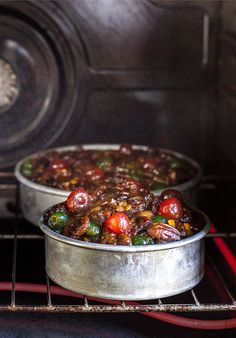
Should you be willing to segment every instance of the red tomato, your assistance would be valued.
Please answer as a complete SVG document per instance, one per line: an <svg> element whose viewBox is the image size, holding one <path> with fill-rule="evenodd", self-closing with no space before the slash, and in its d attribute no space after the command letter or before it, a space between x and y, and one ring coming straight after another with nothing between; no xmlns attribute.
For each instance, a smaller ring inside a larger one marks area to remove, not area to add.
<svg viewBox="0 0 236 338"><path fill-rule="evenodd" d="M93 181L99 180L103 178L104 176L104 171L100 168L93 168L95 169L90 169L86 172L86 176L90 178Z"/></svg>
<svg viewBox="0 0 236 338"><path fill-rule="evenodd" d="M50 175L53 175L66 176L70 175L70 171L66 162L60 159L55 159L51 161L49 167L49 171Z"/></svg>
<svg viewBox="0 0 236 338"><path fill-rule="evenodd" d="M49 168L54 170L67 169L68 167L66 163L64 163L66 162L60 159L53 159L50 163Z"/></svg>
<svg viewBox="0 0 236 338"><path fill-rule="evenodd" d="M116 212L105 221L105 230L109 232L114 232L112 233L119 234L126 233L129 231L130 225L129 219L127 215L121 212Z"/></svg>
<svg viewBox="0 0 236 338"><path fill-rule="evenodd" d="M181 203L177 198L173 197L172 197L165 200L160 204L159 209L159 213L163 216L167 218L176 219L176 220L181 218L183 214L183 210L181 204Z"/></svg>
<svg viewBox="0 0 236 338"><path fill-rule="evenodd" d="M68 197L66 203L68 210L74 212L80 209L87 207L90 203L92 199L91 197L85 190L81 189L77 189L73 191L72 191Z"/></svg>
<svg viewBox="0 0 236 338"><path fill-rule="evenodd" d="M67 168L67 165L65 161L59 159L55 159L51 161L49 166L51 170L52 169L56 169L55 170L59 169L63 169Z"/></svg>
<svg viewBox="0 0 236 338"><path fill-rule="evenodd" d="M173 197L177 198L180 201L182 201L182 197L179 191L170 188L165 190L161 193L160 198L162 200L166 200Z"/></svg>

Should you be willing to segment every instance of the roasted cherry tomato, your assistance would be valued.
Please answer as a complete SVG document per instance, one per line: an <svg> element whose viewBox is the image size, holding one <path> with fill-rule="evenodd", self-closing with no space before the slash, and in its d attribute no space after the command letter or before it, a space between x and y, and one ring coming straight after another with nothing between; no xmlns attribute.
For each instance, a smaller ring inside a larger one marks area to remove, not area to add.
<svg viewBox="0 0 236 338"><path fill-rule="evenodd" d="M117 212L113 214L105 221L105 230L117 234L128 233L130 228L130 224L129 219L127 215L121 212Z"/></svg>
<svg viewBox="0 0 236 338"><path fill-rule="evenodd" d="M96 236L100 235L101 229L99 226L99 225L92 221L90 221L89 224L88 229L87 227L86 234L89 236Z"/></svg>
<svg viewBox="0 0 236 338"><path fill-rule="evenodd" d="M49 217L48 222L49 227L53 230L58 233L61 233L64 228L66 222L68 221L69 217L65 212L60 211L56 211Z"/></svg>
<svg viewBox="0 0 236 338"><path fill-rule="evenodd" d="M154 244L154 240L149 236L145 235L137 235L133 237L132 244L135 245L145 245Z"/></svg>
<svg viewBox="0 0 236 338"><path fill-rule="evenodd" d="M27 160L26 160L23 162L21 170L23 175L26 176L30 176L32 174L33 170L33 165L31 160L29 159Z"/></svg>
<svg viewBox="0 0 236 338"><path fill-rule="evenodd" d="M86 172L86 176L92 181L100 180L103 179L104 175L105 175L104 171L100 168L96 167L98 168L90 169Z"/></svg>
<svg viewBox="0 0 236 338"><path fill-rule="evenodd" d="M68 197L66 203L68 210L74 212L86 207L89 205L92 199L91 197L85 190L81 189L77 189L73 191L72 191Z"/></svg>
<svg viewBox="0 0 236 338"><path fill-rule="evenodd" d="M67 169L68 167L65 161L64 161L60 159L54 159L50 162L49 167L50 169L55 170Z"/></svg>
<svg viewBox="0 0 236 338"><path fill-rule="evenodd" d="M153 223L166 223L167 224L168 223L167 219L163 216L159 215L157 215L153 217L152 220Z"/></svg>
<svg viewBox="0 0 236 338"><path fill-rule="evenodd" d="M159 213L163 216L167 218L176 219L176 220L181 218L183 214L183 211L181 203L177 198L173 197L172 197L165 200L160 204L159 209Z"/></svg>
<svg viewBox="0 0 236 338"><path fill-rule="evenodd" d="M172 197L174 197L178 199L178 200L182 202L182 197L179 191L178 191L174 189L168 189L164 191L163 191L160 196L161 201L162 200L166 200Z"/></svg>

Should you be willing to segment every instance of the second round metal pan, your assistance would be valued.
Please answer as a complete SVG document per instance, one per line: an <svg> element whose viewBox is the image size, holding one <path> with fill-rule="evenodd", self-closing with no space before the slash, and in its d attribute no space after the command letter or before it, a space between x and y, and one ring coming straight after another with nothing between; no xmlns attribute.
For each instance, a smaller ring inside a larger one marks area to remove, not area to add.
<svg viewBox="0 0 236 338"><path fill-rule="evenodd" d="M33 154L23 159L17 163L15 170L16 177L20 183L20 197L21 209L25 218L34 225L38 225L38 220L43 210L53 205L64 201L70 193L69 191L53 188L32 182L21 174L21 167L23 162L27 159L33 158L41 155L45 155L51 151L72 151L79 148L76 146L68 146L66 147L62 147L50 149ZM190 163L194 167L196 168L196 175L190 180L178 185L172 186L173 189L180 191L184 200L189 204L194 206L196 202L197 187L202 177L202 172L201 168L197 162L190 158L177 152L170 150L159 148L160 150L173 155ZM120 146L119 144L87 144L81 146L85 149L98 150L108 150L106 149L118 150ZM148 150L148 146L133 145L134 149ZM155 195L159 195L164 189L161 189L152 191Z"/></svg>

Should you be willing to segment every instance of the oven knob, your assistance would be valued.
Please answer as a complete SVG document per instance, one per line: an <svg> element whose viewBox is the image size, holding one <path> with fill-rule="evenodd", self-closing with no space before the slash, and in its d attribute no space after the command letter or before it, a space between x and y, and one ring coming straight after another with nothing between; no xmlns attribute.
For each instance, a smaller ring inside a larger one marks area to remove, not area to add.
<svg viewBox="0 0 236 338"><path fill-rule="evenodd" d="M11 64L2 58L0 58L0 113L8 109L14 102L19 94L19 79L16 72L11 65Z"/></svg>

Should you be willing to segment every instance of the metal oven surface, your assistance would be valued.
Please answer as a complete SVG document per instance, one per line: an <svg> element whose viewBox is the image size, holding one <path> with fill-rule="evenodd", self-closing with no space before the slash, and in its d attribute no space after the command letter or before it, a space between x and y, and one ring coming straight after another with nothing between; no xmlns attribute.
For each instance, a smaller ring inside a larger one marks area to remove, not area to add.
<svg viewBox="0 0 236 338"><path fill-rule="evenodd" d="M77 328L89 336L93 334L98 321L104 321L103 328L103 334L111 333L115 326L112 312L129 326L130 334L139 328L140 332L136 332L139 337L151 334L150 328L159 327L161 321L166 322L166 327L173 327L167 323L190 328L221 329L228 328L225 334L229 334L232 327L236 327L235 313L236 309L235 294L235 254L234 250L236 237L236 233L232 231L222 232L220 227L216 233L216 227L220 226L216 222L206 240L207 256L205 270L205 276L202 282L195 288L178 296L165 298L161 300L134 302L115 301L96 299L73 293L57 286L49 280L45 272L44 259L44 238L39 229L22 219L17 210L18 201L17 186L13 183L9 188L15 189L16 199L15 217L10 219L0 219L1 256L5 258L2 265L0 288L1 299L0 304L1 315L5 318L4 312L8 312L11 317L13 312L16 322L26 313L35 313L38 321L44 320L49 313L54 315L63 313L63 322L68 320L68 312L74 316L70 317L71 325L68 336L73 336L75 327L74 319L86 318L90 326L77 324ZM199 201L210 211L214 199L211 204L205 204L206 200L220 194L220 190L216 190L216 185L209 180L204 183L203 197ZM149 319L150 326L145 335L138 323L136 327L132 324L132 318L140 317L139 322L148 327L147 318L135 313L142 313L155 319ZM120 336L125 332L121 325L118 329ZM55 331L61 325L57 324L54 328ZM224 251L226 246L229 252ZM48 320L45 325L49 325Z"/></svg>

